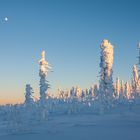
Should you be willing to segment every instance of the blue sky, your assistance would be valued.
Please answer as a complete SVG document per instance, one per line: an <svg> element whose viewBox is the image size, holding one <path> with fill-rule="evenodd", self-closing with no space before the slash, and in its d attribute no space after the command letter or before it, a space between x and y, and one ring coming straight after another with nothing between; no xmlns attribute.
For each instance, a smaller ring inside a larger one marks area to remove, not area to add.
<svg viewBox="0 0 140 140"><path fill-rule="evenodd" d="M52 65L54 72L50 73L48 79L52 86L52 92L56 91L59 86L64 89L79 85L84 89L89 87L93 84L98 82L98 78L100 57L100 44L103 39L109 39L114 46L114 64L113 68L114 72L114 79L118 76L125 81L130 80L133 63L137 63L136 55L138 54L137 45L140 41L140 2L137 0L63 0L0 0L0 62L1 66L0 75L0 102L10 102L14 100L16 102L23 100L24 96L25 84L30 83L33 87L35 91L35 96L38 96L38 86L39 82L38 69L39 69L38 62L40 58L40 54L43 49L46 51L46 57L50 64ZM8 22L4 21L4 17L8 17Z"/></svg>

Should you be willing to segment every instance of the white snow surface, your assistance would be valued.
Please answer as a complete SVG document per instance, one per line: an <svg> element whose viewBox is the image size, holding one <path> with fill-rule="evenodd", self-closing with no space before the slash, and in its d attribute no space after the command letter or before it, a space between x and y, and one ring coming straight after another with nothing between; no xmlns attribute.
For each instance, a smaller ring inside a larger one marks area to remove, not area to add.
<svg viewBox="0 0 140 140"><path fill-rule="evenodd" d="M117 109L117 108L104 114L96 114L92 113L82 114L55 114L49 115L48 120L46 121L38 121L34 122L29 125L23 124L18 129L13 131L13 129L10 130L10 127L6 127L3 120L3 122L0 122L0 140L23 140L27 139L32 140L42 140L40 139L49 140L113 140L139 140L140 138L140 105L134 105L131 109L123 108L122 107Z"/></svg>

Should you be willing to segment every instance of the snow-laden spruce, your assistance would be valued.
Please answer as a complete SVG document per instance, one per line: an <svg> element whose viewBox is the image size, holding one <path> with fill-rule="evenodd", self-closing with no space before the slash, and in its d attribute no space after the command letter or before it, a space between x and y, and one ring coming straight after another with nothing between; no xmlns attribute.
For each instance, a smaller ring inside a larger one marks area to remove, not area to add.
<svg viewBox="0 0 140 140"><path fill-rule="evenodd" d="M49 64L45 59L45 51L42 51L41 57L42 56L41 60L39 62L40 68L39 72L40 80L40 100L41 104L44 104L46 101L46 97L47 91L50 87L49 82L47 80L48 73L51 68L49 65Z"/></svg>
<svg viewBox="0 0 140 140"><path fill-rule="evenodd" d="M32 94L34 93L32 88L29 83L28 85L27 83L26 87L25 91L26 89L25 96L25 104L28 105L32 104L33 103Z"/></svg>
<svg viewBox="0 0 140 140"><path fill-rule="evenodd" d="M106 107L111 106L113 98L113 83L112 76L113 72L112 68L113 64L113 57L114 51L113 47L109 41L107 40L103 40L100 46L101 50L100 65L101 70L100 73L99 89L101 101Z"/></svg>
<svg viewBox="0 0 140 140"><path fill-rule="evenodd" d="M134 98L138 98L140 95L140 81L137 68L135 64L133 67L133 71L132 84L132 90Z"/></svg>
<svg viewBox="0 0 140 140"><path fill-rule="evenodd" d="M125 90L124 95L125 93L125 98L129 100L130 98L131 100L131 88L129 83L127 81L125 84Z"/></svg>

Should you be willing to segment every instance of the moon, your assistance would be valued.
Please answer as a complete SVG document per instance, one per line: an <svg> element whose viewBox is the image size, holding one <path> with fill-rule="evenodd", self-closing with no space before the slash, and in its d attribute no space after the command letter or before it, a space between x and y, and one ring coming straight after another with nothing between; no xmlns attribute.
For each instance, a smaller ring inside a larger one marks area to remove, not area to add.
<svg viewBox="0 0 140 140"><path fill-rule="evenodd" d="M7 22L8 21L8 17L6 17L3 19Z"/></svg>

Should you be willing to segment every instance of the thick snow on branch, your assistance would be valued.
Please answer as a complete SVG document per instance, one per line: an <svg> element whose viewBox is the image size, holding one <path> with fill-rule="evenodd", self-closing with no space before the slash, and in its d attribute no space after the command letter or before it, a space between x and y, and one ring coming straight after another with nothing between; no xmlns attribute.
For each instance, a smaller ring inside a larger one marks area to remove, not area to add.
<svg viewBox="0 0 140 140"><path fill-rule="evenodd" d="M106 68L106 70L107 76L111 76L112 74L113 59L113 47L108 40L103 40L103 42L102 42L100 47L102 51L101 52L101 58L102 56L101 60L102 58L101 63L101 67Z"/></svg>
<svg viewBox="0 0 140 140"><path fill-rule="evenodd" d="M42 51L41 57L42 56L41 60L39 61L40 67L40 75L44 75L47 76L49 71L51 68L49 65L49 64L45 59L45 51Z"/></svg>

